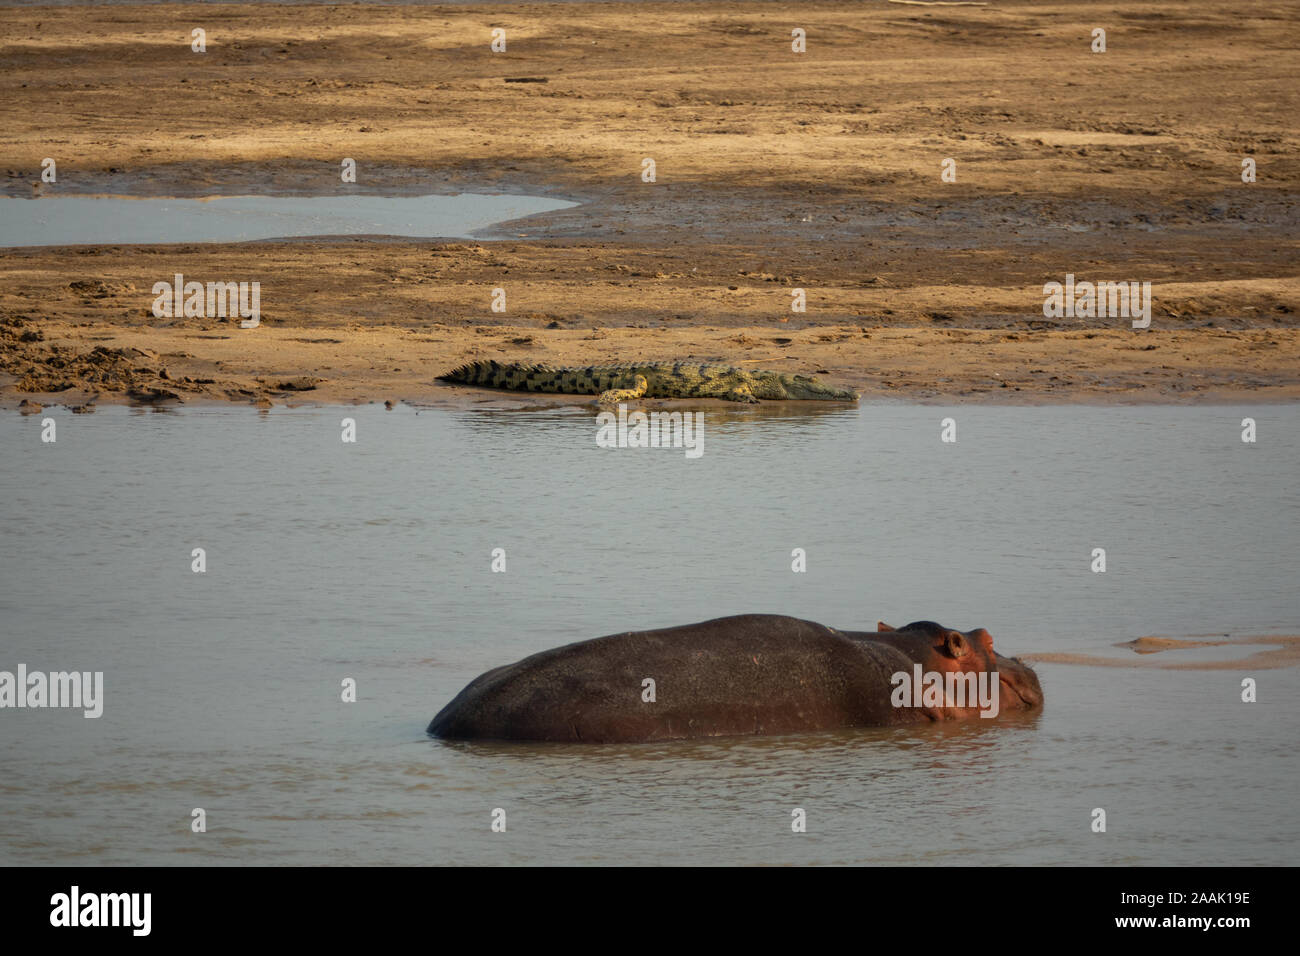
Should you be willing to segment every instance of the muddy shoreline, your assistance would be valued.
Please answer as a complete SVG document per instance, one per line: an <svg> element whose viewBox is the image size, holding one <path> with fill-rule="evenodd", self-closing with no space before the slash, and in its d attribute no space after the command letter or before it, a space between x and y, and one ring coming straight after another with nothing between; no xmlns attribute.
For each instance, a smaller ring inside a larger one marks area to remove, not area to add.
<svg viewBox="0 0 1300 956"><path fill-rule="evenodd" d="M1300 113L1299 27L1282 2L1229 10L1209 3L1154 3L1119 12L1076 1L951 8L813 2L798 8L813 41L803 60L789 55L789 12L703 3L509 5L494 9L510 31L510 52L494 57L473 8L240 4L202 10L170 4L0 9L0 46L13 118L0 132L0 194L178 195L508 192L569 198L583 205L501 225L474 241L356 240L0 249L0 406L156 401L267 403L409 401L457 406L551 401L440 385L434 376L475 357L563 364L686 359L815 372L867 398L929 402L1274 402L1300 399L1300 135L1289 118ZM259 281L263 325L247 331L223 319L159 319L150 312L152 285L178 273L199 281ZM1045 320L1042 285L1065 277L1152 282L1152 328L1133 330L1125 318ZM1092 56L1086 40L1098 15L1108 21L1112 51ZM186 39L197 15L210 34L207 54L190 54ZM358 183L342 184L337 171L344 156L358 160ZM58 183L40 183L42 158L58 159ZM1240 182L1242 155L1257 159L1258 182ZM942 158L956 158L957 182L940 180ZM657 182L640 181L643 157L656 159ZM506 289L508 311L491 312L492 289ZM791 311L792 289L806 289L807 312Z"/></svg>

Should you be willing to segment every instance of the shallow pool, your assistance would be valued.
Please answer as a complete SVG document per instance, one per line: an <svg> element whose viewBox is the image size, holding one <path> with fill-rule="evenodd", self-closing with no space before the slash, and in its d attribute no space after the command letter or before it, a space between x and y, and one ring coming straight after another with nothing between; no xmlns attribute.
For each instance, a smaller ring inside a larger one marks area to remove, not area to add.
<svg viewBox="0 0 1300 956"><path fill-rule="evenodd" d="M99 196L49 196L32 199L0 197L0 247L82 244L150 244L195 242L237 242L284 238L330 236L393 236L422 238L469 237L477 230L530 215L572 207L577 203L549 198L512 195L466 193L409 197L351 196L286 197L280 196L237 196L194 199Z"/></svg>

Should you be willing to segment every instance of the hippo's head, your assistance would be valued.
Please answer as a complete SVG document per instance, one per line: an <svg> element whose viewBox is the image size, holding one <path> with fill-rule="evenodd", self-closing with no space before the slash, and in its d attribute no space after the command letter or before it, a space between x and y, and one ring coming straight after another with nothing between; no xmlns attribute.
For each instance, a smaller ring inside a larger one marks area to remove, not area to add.
<svg viewBox="0 0 1300 956"><path fill-rule="evenodd" d="M882 622L878 622L878 631L887 633L881 638L908 652L922 663L927 670L961 672L997 672L1000 684L1000 708L1005 709L1031 709L1043 705L1043 694L1035 672L1017 658L1004 657L994 650L992 637L986 629L979 628L969 632L961 632L930 621L918 621L896 629Z"/></svg>

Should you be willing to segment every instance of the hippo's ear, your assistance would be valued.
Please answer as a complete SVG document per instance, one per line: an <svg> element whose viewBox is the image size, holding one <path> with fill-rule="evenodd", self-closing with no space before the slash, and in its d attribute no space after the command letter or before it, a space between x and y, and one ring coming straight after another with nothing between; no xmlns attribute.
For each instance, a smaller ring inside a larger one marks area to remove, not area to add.
<svg viewBox="0 0 1300 956"><path fill-rule="evenodd" d="M970 653L970 646L964 635L959 632L950 630L945 633L943 639L944 650L951 658L960 659Z"/></svg>
<svg viewBox="0 0 1300 956"><path fill-rule="evenodd" d="M896 629L882 621L878 621L877 628L878 632L888 632L893 631Z"/></svg>

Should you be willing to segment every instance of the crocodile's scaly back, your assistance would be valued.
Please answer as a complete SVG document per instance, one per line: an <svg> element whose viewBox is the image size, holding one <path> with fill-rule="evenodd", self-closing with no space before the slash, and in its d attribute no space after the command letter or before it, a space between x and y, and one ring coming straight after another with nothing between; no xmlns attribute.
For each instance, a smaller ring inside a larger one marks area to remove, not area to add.
<svg viewBox="0 0 1300 956"><path fill-rule="evenodd" d="M494 360L482 360L465 364L442 376L441 380L479 386L521 391L598 395L601 402L614 402L640 398L717 398L741 402L756 402L761 399L857 401L859 396L851 390L835 388L809 375L745 369L722 365L678 362L667 362L576 367L557 367L546 364L500 363Z"/></svg>

